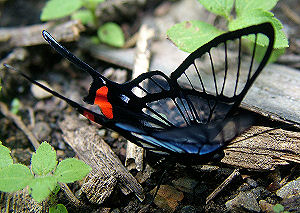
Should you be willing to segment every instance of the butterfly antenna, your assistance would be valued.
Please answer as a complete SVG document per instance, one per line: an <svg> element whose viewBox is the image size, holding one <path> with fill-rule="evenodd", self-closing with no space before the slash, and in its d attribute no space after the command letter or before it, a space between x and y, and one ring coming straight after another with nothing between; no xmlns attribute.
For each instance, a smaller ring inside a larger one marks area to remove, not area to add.
<svg viewBox="0 0 300 213"><path fill-rule="evenodd" d="M103 84L109 80L107 79L89 65L78 58L74 55L68 50L54 39L50 33L43 29L42 34L44 38L49 44L52 48L53 48L64 57L81 69L89 73L93 78L94 79L98 79L102 80Z"/></svg>
<svg viewBox="0 0 300 213"><path fill-rule="evenodd" d="M59 98L65 101L71 106L77 110L80 114L84 114L82 113L87 112L94 114L96 114L90 110L89 110L77 103L58 93L57 92L34 80L22 72L11 66L7 64L3 64L7 69L12 70L18 73L18 74L22 76L32 83L38 86L46 91Z"/></svg>

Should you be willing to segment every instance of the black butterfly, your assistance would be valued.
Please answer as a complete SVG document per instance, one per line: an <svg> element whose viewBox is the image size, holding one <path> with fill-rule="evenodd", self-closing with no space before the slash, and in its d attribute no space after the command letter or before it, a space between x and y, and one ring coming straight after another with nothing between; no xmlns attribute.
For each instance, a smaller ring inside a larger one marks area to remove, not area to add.
<svg viewBox="0 0 300 213"><path fill-rule="evenodd" d="M180 66L168 77L163 72L157 71L147 72L128 82L121 84L116 83L107 79L87 64L76 57L61 45L46 31L42 32L44 38L56 51L83 70L88 72L93 79L88 95L83 99L86 103L97 106L99 112L88 109L33 80L25 74L20 73L30 81L56 96L64 100L87 118L108 128L115 130L132 142L150 151L198 158L211 160L220 149L254 123L256 117L251 114L237 113L237 109L251 86L266 64L272 52L274 41L274 29L270 23L264 23L223 34L202 46L188 56ZM256 44L260 42L261 38L269 41L260 63L257 64L254 59L258 51ZM247 37L248 44L253 43L253 49L249 51L251 56L247 61L242 55L242 37ZM217 47L222 46L223 56L223 65L219 66L213 61L213 54ZM235 61L235 70L229 69L231 59ZM231 55L231 48L239 50L234 56ZM247 69L244 68L244 60L249 62ZM209 63L205 65L205 54ZM228 75L233 71L235 75Z"/></svg>

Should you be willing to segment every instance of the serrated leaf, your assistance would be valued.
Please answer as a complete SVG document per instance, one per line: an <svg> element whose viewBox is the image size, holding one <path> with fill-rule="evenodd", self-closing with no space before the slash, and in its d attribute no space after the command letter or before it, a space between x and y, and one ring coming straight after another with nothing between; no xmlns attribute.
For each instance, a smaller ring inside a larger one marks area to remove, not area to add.
<svg viewBox="0 0 300 213"><path fill-rule="evenodd" d="M49 208L49 213L68 213L67 209L66 208L63 204L58 204L54 206Z"/></svg>
<svg viewBox="0 0 300 213"><path fill-rule="evenodd" d="M9 192L13 192L25 188L33 179L34 178L30 171L30 169L24 165L20 164L12 164L0 170L0 191Z"/></svg>
<svg viewBox="0 0 300 213"><path fill-rule="evenodd" d="M267 47L265 46L257 45L256 48L255 54L255 58L258 62L262 61L263 58L265 54ZM272 63L276 61L278 57L284 54L285 52L285 48L282 48L278 49L273 49L273 50L270 57L268 61L268 63ZM253 46L253 44L249 44L249 48L252 48Z"/></svg>
<svg viewBox="0 0 300 213"><path fill-rule="evenodd" d="M175 43L178 48L184 51L189 52L191 53L204 44L208 42L219 35L222 34L222 31L207 23L199 21L195 20L197 21L187 21L179 23L175 25L168 29L167 34L168 38L174 43Z"/></svg>
<svg viewBox="0 0 300 213"><path fill-rule="evenodd" d="M249 11L259 9L267 11L270 10L277 4L278 0L266 0L262 1L256 0L236 0L235 3L235 7L237 15L238 16L245 14L243 13L248 13Z"/></svg>
<svg viewBox="0 0 300 213"><path fill-rule="evenodd" d="M57 180L55 176L45 176L43 177L37 177L33 179L29 186L30 186L31 190L31 194L34 200L38 202L40 202L44 200L49 196L51 192L55 190L57 184Z"/></svg>
<svg viewBox="0 0 300 213"><path fill-rule="evenodd" d="M40 19L43 21L51 20L61 18L69 15L83 6L83 1L81 0L50 0L45 4L47 5L43 8Z"/></svg>
<svg viewBox="0 0 300 213"><path fill-rule="evenodd" d="M54 174L57 178L58 182L69 183L79 180L83 179L91 170L91 167L86 164L82 161L79 160L75 158L68 158L59 163L56 170Z"/></svg>
<svg viewBox="0 0 300 213"><path fill-rule="evenodd" d="M45 175L54 170L57 164L56 158L56 154L55 150L51 147L51 145L46 142L43 142L39 147L36 152L37 153L33 153L31 161L31 166L34 173L38 175Z"/></svg>
<svg viewBox="0 0 300 213"><path fill-rule="evenodd" d="M72 19L75 20L80 20L82 24L93 24L95 23L93 14L92 13L90 10L79 10L72 14Z"/></svg>
<svg viewBox="0 0 300 213"><path fill-rule="evenodd" d="M125 40L124 35L120 26L115 23L111 22L108 22L100 27L97 32L99 38L101 42L102 42L115 47L120 47L124 46Z"/></svg>
<svg viewBox="0 0 300 213"><path fill-rule="evenodd" d="M12 164L13 164L13 160L10 154L10 150L6 147L2 145L0 145L0 171L3 167L4 168Z"/></svg>
<svg viewBox="0 0 300 213"><path fill-rule="evenodd" d="M230 22L228 26L230 31L232 31L246 27L253 25L256 25L262 23L268 22L272 23L273 26L275 30L275 39L274 48L279 49L283 48L288 47L288 41L281 29L283 27L280 21L274 17L274 14L270 12L261 10L252 10L245 14ZM258 39L257 43L262 46L266 46L268 43L268 39L262 36ZM250 36L249 39L253 41L254 41L254 36Z"/></svg>
<svg viewBox="0 0 300 213"><path fill-rule="evenodd" d="M227 19L229 19L230 13L233 7L234 0L198 0L207 10L213 13L224 17Z"/></svg>

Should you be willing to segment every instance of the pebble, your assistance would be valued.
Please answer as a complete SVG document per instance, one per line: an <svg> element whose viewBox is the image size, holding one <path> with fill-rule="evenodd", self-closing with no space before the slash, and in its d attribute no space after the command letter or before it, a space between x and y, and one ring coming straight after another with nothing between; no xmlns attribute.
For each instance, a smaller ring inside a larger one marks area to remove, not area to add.
<svg viewBox="0 0 300 213"><path fill-rule="evenodd" d="M111 134L111 137L114 139L118 139L119 135L117 132L113 131Z"/></svg>
<svg viewBox="0 0 300 213"><path fill-rule="evenodd" d="M175 187L176 188L184 192L191 193L193 193L195 187L196 187L198 183L199 182L195 180L190 178L179 178L179 179L172 181L172 182Z"/></svg>
<svg viewBox="0 0 300 213"><path fill-rule="evenodd" d="M49 136L51 132L51 127L50 129L49 125L45 122L40 121L42 122L37 122L34 127L33 129L33 133L39 141L45 140L47 137L48 136Z"/></svg>
<svg viewBox="0 0 300 213"><path fill-rule="evenodd" d="M259 206L260 206L262 212L271 213L275 212L273 210L273 205L264 200L260 200L259 202Z"/></svg>
<svg viewBox="0 0 300 213"><path fill-rule="evenodd" d="M226 207L231 211L236 212L237 209L242 208L252 212L260 212L260 207L256 199L256 197L252 192L248 191L246 192L240 192L234 199L230 200L225 203Z"/></svg>
<svg viewBox="0 0 300 213"><path fill-rule="evenodd" d="M284 207L286 211L291 212L300 212L300 196L299 194L288 198L283 199L281 202L281 203Z"/></svg>
<svg viewBox="0 0 300 213"><path fill-rule="evenodd" d="M106 133L106 129L101 129L99 130L98 131L98 135L102 137L104 137Z"/></svg>
<svg viewBox="0 0 300 213"><path fill-rule="evenodd" d="M278 190L277 189L276 195L284 199L290 197L294 195L299 195L300 193L300 178L299 176L296 180L288 182L288 183L283 186Z"/></svg>
<svg viewBox="0 0 300 213"><path fill-rule="evenodd" d="M44 99L48 98L52 96L53 95L48 92L47 92L43 89L36 85L32 84L31 87L31 91L34 97L40 100L40 99ZM38 82L49 88L50 88L49 84L47 82L40 80L38 81L36 82Z"/></svg>
<svg viewBox="0 0 300 213"><path fill-rule="evenodd" d="M197 211L195 207L188 205L189 206L185 206L181 209L180 213L196 213Z"/></svg>
<svg viewBox="0 0 300 213"><path fill-rule="evenodd" d="M257 187L258 185L256 181L250 178L247 178L246 181L249 185L253 188Z"/></svg>
<svg viewBox="0 0 300 213"><path fill-rule="evenodd" d="M179 191L174 187L167 185L161 185L156 196L154 200L154 203L160 208L164 209L165 212L170 212L168 213L174 212L177 207L179 204L179 203L184 197L183 193ZM152 196L154 194L157 188L155 187L151 192Z"/></svg>

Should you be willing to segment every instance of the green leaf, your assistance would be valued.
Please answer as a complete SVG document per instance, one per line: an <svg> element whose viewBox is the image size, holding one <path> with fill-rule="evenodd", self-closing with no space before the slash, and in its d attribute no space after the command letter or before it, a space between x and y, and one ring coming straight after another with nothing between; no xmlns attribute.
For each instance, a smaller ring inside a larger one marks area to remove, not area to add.
<svg viewBox="0 0 300 213"><path fill-rule="evenodd" d="M42 177L35 177L29 185L31 189L31 194L34 200L35 200L38 202L40 202L44 200L49 196L51 192L55 190L57 184L57 180L55 176L46 176Z"/></svg>
<svg viewBox="0 0 300 213"><path fill-rule="evenodd" d="M13 164L13 160L10 154L10 150L6 147L2 145L0 145L0 171L3 167L4 168L12 164Z"/></svg>
<svg viewBox="0 0 300 213"><path fill-rule="evenodd" d="M31 173L29 168L24 165L20 164L12 164L0 170L0 191L9 192L13 192L24 188L33 180L33 176Z"/></svg>
<svg viewBox="0 0 300 213"><path fill-rule="evenodd" d="M227 19L229 19L230 13L232 9L234 1L235 0L198 0L207 10L213 13L224 17Z"/></svg>
<svg viewBox="0 0 300 213"><path fill-rule="evenodd" d="M75 11L82 7L83 1L81 0L49 0L46 4L46 5L43 9L40 17L42 21L44 21L56 19L64 17L69 15Z"/></svg>
<svg viewBox="0 0 300 213"><path fill-rule="evenodd" d="M99 38L101 42L102 42L115 47L121 47L124 45L125 41L124 35L120 26L115 23L109 22L100 27L97 32Z"/></svg>
<svg viewBox="0 0 300 213"><path fill-rule="evenodd" d="M66 208L63 204L58 204L54 206L49 208L49 213L66 213L68 212Z"/></svg>
<svg viewBox="0 0 300 213"><path fill-rule="evenodd" d="M14 98L11 103L11 110L10 110L13 114L17 114L19 111L21 104L19 100L20 99Z"/></svg>
<svg viewBox="0 0 300 213"><path fill-rule="evenodd" d="M277 4L278 0L265 0L261 1L257 0L236 0L235 3L235 7L237 15L238 16L245 14L243 13L248 13L249 11L259 9L267 11L270 10Z"/></svg>
<svg viewBox="0 0 300 213"><path fill-rule="evenodd" d="M82 161L79 160L75 158L68 158L59 163L56 170L54 174L57 177L58 181L59 182L70 183L75 181L83 179L91 170L91 167L86 164Z"/></svg>
<svg viewBox="0 0 300 213"><path fill-rule="evenodd" d="M288 47L288 42L287 38L281 29L283 27L280 21L274 17L274 14L270 12L261 10L251 10L253 11L248 11L248 13L241 16L234 20L230 22L229 23L229 30L232 31L243 28L248 26L255 25L262 23L268 22L272 23L273 26L275 30L275 41L274 48L279 49ZM267 37L263 37L261 35L258 39L257 43L262 46L266 46L268 44L268 40ZM250 40L254 41L254 36L250 36L249 39Z"/></svg>
<svg viewBox="0 0 300 213"><path fill-rule="evenodd" d="M192 52L204 44L208 42L219 35L223 32L219 30L213 26L207 23L199 21L195 20L197 21L187 21L179 23L175 25L168 29L167 34L169 39L180 49L187 52Z"/></svg>
<svg viewBox="0 0 300 213"><path fill-rule="evenodd" d="M46 142L43 142L39 147L36 152L37 153L33 153L31 161L31 164L33 172L38 175L45 175L54 170L57 164L56 158L56 154L55 150L51 147L51 145Z"/></svg>
<svg viewBox="0 0 300 213"><path fill-rule="evenodd" d="M284 206L281 205L281 204L277 204L273 206L273 211L276 213L280 213L284 211Z"/></svg>
<svg viewBox="0 0 300 213"><path fill-rule="evenodd" d="M94 17L91 11L89 10L79 10L72 14L71 18L74 20L80 20L82 24L95 24Z"/></svg>
<svg viewBox="0 0 300 213"><path fill-rule="evenodd" d="M84 0L85 2L94 3L101 3L105 1L106 0Z"/></svg>

